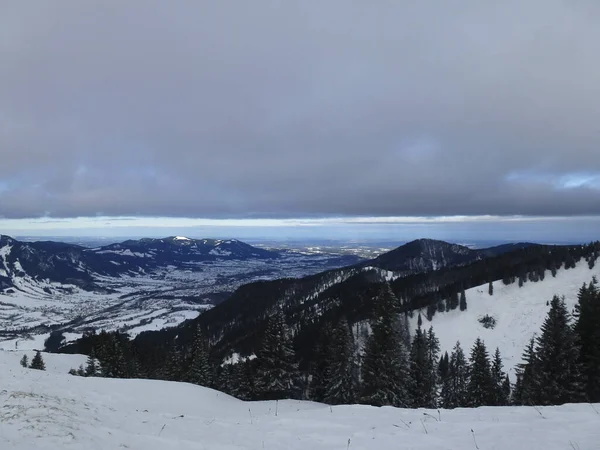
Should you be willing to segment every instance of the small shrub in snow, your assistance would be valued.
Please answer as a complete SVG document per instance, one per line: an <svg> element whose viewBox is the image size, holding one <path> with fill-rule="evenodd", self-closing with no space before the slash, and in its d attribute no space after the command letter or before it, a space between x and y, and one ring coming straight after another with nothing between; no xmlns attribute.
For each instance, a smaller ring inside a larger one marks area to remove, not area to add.
<svg viewBox="0 0 600 450"><path fill-rule="evenodd" d="M493 329L496 325L496 319L489 315L487 314L477 320L482 324L484 328L489 329Z"/></svg>

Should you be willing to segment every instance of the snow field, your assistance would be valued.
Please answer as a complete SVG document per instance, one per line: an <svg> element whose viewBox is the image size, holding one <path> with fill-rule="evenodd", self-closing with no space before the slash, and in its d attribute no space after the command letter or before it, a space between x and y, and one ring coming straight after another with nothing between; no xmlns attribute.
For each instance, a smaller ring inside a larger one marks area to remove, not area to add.
<svg viewBox="0 0 600 450"><path fill-rule="evenodd" d="M0 448L17 450L100 449L166 450L171 449L233 450L250 449L297 450L361 449L368 450L408 449L447 450L454 449L519 450L597 449L600 441L600 405L580 404L535 409L527 407L489 407L474 409L440 410L408 410L354 405L333 407L315 403L296 401L264 402L243 402L217 391L184 383L143 380L125 380L75 377L65 374L70 367L76 367L86 358L81 355L44 355L48 371L44 372L19 367L20 352L0 351Z"/></svg>
<svg viewBox="0 0 600 450"><path fill-rule="evenodd" d="M426 311L422 310L423 327L428 329L431 325L440 342L441 351L450 353L458 339L467 357L475 340L480 337L485 343L491 356L497 346L500 350L505 368L511 376L511 381L514 382L514 367L521 362L522 352L532 336L538 333L550 307L545 304L555 295L564 296L567 307L571 312L577 302L577 293L584 282L589 283L595 274L600 280L600 270L596 267L590 270L586 261L581 259L574 268L566 270L562 268L558 270L555 278L546 270L544 281L533 282L527 281L520 289L517 282L505 286L501 279L493 282L493 296L488 295L488 284L466 290L467 311L462 312L458 309L447 312L436 312L431 322L426 319ZM487 329L477 320L487 314L496 319L496 326L492 329ZM411 333L417 327L418 313L416 312L410 320Z"/></svg>

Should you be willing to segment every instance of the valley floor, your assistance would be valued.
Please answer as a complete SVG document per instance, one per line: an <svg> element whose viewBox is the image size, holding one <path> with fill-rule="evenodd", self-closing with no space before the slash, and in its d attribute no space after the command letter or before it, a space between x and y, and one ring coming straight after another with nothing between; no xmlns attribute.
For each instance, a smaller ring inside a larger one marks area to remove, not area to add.
<svg viewBox="0 0 600 450"><path fill-rule="evenodd" d="M353 449L428 449L534 450L597 449L600 441L600 405L581 404L539 408L521 407L489 407L474 409L440 410L409 410L363 406L341 406L331 408L325 405L298 401L264 402L242 402L217 391L183 383L142 380L126 380L74 377L66 374L69 368L76 367L86 359L80 355L44 355L48 370L43 372L19 367L20 352L0 351L0 448L20 450L93 449L138 449L143 450L192 449L221 450L250 449L298 450Z"/></svg>

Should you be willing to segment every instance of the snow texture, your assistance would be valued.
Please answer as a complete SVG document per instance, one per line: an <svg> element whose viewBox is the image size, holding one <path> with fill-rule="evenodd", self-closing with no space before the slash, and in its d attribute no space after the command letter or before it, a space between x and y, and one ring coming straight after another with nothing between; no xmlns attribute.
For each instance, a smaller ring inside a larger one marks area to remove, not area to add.
<svg viewBox="0 0 600 450"><path fill-rule="evenodd" d="M478 448L484 450L531 450L596 449L600 438L600 405L581 404L556 407L487 407L475 409L433 410L410 410L364 406L328 406L316 403L296 401L264 402L242 402L217 391L184 383L144 380L129 380L75 377L65 374L69 367L77 367L84 358L80 355L44 355L48 368L46 372L20 368L21 353L0 351L0 403L0 448L16 450L97 449L164 450L248 450L252 449L291 450L404 450L458 450Z"/></svg>

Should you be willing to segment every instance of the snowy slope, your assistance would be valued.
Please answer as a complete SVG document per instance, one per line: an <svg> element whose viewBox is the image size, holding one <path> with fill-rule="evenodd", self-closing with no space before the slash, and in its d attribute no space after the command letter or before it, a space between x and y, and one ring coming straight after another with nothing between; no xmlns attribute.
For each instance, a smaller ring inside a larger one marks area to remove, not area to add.
<svg viewBox="0 0 600 450"><path fill-rule="evenodd" d="M555 278L546 270L544 281L533 282L527 281L520 289L517 282L505 286L501 280L493 282L493 296L488 294L488 284L466 290L467 310L462 312L458 309L447 312L436 312L431 322L427 321L425 311L421 311L423 322L423 327L427 328L431 325L440 341L441 350L450 352L458 339L467 354L477 337L484 340L491 355L498 346L503 357L505 367L511 374L516 364L521 363L521 355L530 338L539 331L549 309L546 303L552 299L553 295L564 296L567 307L571 311L577 302L577 292L584 282L589 283L595 274L600 280L600 271L598 267L590 270L586 261L582 260L572 269L566 270L562 268L558 270ZM487 314L494 317L497 323L494 329L486 329L477 320ZM411 331L417 327L418 313L410 319Z"/></svg>
<svg viewBox="0 0 600 450"><path fill-rule="evenodd" d="M596 449L600 438L600 405L587 404L540 408L541 416L534 408L522 407L463 409L444 411L405 410L388 407L352 406L330 407L314 403L297 401L265 402L243 402L216 391L183 383L143 380L125 380L75 377L52 370L44 372L21 368L18 364L19 353L0 351L0 403L0 448L14 450L101 449L162 450L239 450L243 449L300 450L372 450L417 450L484 449L531 450ZM82 356L68 355L61 358L71 358L75 367ZM44 355L48 366L53 366L54 355Z"/></svg>

